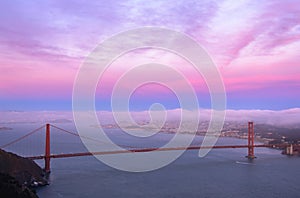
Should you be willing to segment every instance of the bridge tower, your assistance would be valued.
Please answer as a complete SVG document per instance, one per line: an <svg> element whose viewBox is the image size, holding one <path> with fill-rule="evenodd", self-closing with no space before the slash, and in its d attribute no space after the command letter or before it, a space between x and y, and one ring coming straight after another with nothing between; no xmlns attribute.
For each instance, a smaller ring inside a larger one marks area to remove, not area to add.
<svg viewBox="0 0 300 198"><path fill-rule="evenodd" d="M254 154L254 126L253 122L248 122L248 155L246 156L248 159L252 159L256 158Z"/></svg>
<svg viewBox="0 0 300 198"><path fill-rule="evenodd" d="M45 159L44 157L45 163L45 167L44 169L46 173L50 173L50 124L47 123L46 126L46 140L45 144L46 142L45 147Z"/></svg>

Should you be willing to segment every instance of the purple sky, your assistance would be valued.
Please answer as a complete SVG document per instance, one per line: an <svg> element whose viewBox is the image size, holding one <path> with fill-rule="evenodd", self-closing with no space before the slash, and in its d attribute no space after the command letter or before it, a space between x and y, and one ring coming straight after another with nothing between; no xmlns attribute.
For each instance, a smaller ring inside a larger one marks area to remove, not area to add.
<svg viewBox="0 0 300 198"><path fill-rule="evenodd" d="M170 28L187 34L200 43L209 53L217 65L222 75L227 92L228 108L235 109L283 109L300 107L300 4L298 0L257 1L253 0L245 1L184 1L78 1L62 1L58 0L44 1L27 0L29 1L3 0L0 5L0 110L48 110L57 109L70 110L73 84L78 70L85 57L104 39L121 31L144 26L156 26ZM133 108L140 109L148 108L150 103L161 100L169 108L178 108L178 103L173 94L163 88L159 90L154 87L137 91L132 100ZM198 93L200 106L208 109L209 104L207 91L198 76L193 76L191 72L188 77ZM111 71L107 73L106 82L113 82L115 72L121 71L120 67L128 66L119 62ZM107 105L103 109L109 109L108 104L109 94L102 90L98 90L97 95L102 102ZM156 52L161 60L174 63L176 58L170 59L170 54ZM179 67L184 71L186 66L182 63ZM128 56L126 63L131 63ZM200 82L202 88L197 87Z"/></svg>

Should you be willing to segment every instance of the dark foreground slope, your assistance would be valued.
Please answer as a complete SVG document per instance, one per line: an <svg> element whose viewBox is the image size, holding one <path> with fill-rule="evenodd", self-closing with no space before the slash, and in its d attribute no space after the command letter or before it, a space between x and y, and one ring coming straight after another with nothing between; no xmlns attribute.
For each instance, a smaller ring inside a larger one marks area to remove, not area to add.
<svg viewBox="0 0 300 198"><path fill-rule="evenodd" d="M42 169L33 161L19 156L15 154L4 151L0 149L0 198L7 197L38 197L28 188L35 186L39 186L46 185L47 181L44 177L44 173Z"/></svg>
<svg viewBox="0 0 300 198"><path fill-rule="evenodd" d="M0 197L3 198L38 198L38 197L32 190L25 186L21 186L17 180L9 175L8 174L0 173Z"/></svg>

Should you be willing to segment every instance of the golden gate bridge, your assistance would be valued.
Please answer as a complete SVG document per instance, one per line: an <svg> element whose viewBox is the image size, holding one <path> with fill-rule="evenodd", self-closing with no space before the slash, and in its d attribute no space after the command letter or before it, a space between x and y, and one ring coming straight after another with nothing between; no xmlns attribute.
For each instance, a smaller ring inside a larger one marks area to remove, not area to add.
<svg viewBox="0 0 300 198"><path fill-rule="evenodd" d="M73 132L48 123L20 137L1 146L0 147L2 150L12 145L25 139L39 131L45 127L45 146L44 144L45 151L43 155L38 155L26 156L25 158L33 160L39 160L44 159L44 169L46 173L50 173L51 168L50 167L50 160L53 158L62 158L75 157L97 155L107 155L128 153L141 152L147 152L154 151L158 152L180 150L187 150L210 149L223 149L246 148L248 149L248 153L246 157L250 159L254 159L255 157L254 152L254 148L260 147L275 148L287 148L292 147L292 145L286 144L254 144L254 126L253 122L248 122L248 145L225 145L203 146L193 145L186 147L178 147L162 148L158 147L144 148L139 148L133 147L126 145L118 145L128 149L124 150L105 151L91 152L64 153L56 154L51 153L50 131L51 127L61 131L65 133L80 137L80 138L84 138L100 143L104 143L100 141L89 137L84 136L80 136L79 134Z"/></svg>

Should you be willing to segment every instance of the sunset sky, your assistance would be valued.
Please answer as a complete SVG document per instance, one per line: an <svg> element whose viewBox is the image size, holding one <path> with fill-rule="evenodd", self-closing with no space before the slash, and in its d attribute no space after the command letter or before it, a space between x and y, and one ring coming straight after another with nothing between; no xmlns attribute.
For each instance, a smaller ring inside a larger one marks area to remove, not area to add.
<svg viewBox="0 0 300 198"><path fill-rule="evenodd" d="M188 1L184 0L164 1L82 1L78 0L70 1L52 0L46 1L24 0L2 0L0 4L0 110L71 110L73 83L77 73L86 56L103 40L118 32L144 26L156 26L168 28L185 33L193 38L206 49L218 67L223 78L227 94L227 109L264 109L279 110L300 107L300 0L257 1L253 0L238 1L234 0L206 1ZM162 101L170 109L179 107L175 95L166 89L145 86L136 92L132 97L133 109L138 110L147 109L150 103ZM209 108L209 98L199 77L192 74L188 77L198 93L200 108ZM130 63L132 56L128 55L116 63L114 69L107 72L104 82L108 85L115 77L115 73L119 70L117 65L123 67ZM177 64L183 72L187 66L175 58L170 61L172 55L162 52L156 52L160 60ZM99 109L109 109L109 93L99 89L96 95L106 105L99 105Z"/></svg>

